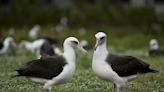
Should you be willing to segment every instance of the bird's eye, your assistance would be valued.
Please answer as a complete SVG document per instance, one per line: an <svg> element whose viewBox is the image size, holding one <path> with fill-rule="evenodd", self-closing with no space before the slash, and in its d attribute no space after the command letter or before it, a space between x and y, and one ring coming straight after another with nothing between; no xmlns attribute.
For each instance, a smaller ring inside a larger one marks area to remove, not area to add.
<svg viewBox="0 0 164 92"><path fill-rule="evenodd" d="M73 44L78 44L78 42L76 41L72 41Z"/></svg>
<svg viewBox="0 0 164 92"><path fill-rule="evenodd" d="M100 40L102 40L106 37L101 37Z"/></svg>

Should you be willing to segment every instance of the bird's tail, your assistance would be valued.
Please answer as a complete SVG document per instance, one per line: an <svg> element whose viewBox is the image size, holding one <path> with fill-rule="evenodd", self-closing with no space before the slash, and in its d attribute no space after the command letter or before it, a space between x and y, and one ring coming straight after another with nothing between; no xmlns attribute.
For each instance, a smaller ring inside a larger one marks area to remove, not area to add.
<svg viewBox="0 0 164 92"><path fill-rule="evenodd" d="M17 71L17 74L11 76L10 78L20 77L19 71L21 70L14 70Z"/></svg>
<svg viewBox="0 0 164 92"><path fill-rule="evenodd" d="M156 73L159 72L158 70L150 69L149 68L148 72Z"/></svg>

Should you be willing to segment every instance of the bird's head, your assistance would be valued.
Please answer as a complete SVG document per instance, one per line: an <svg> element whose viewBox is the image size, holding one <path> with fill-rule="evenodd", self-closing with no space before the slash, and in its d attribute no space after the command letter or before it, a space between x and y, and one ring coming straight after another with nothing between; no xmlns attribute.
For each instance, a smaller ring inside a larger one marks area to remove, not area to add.
<svg viewBox="0 0 164 92"><path fill-rule="evenodd" d="M78 39L74 37L68 37L64 42L64 47L67 46L74 47L72 48L77 48L82 51L82 52L87 53L87 52L80 44Z"/></svg>
<svg viewBox="0 0 164 92"><path fill-rule="evenodd" d="M95 50L96 50L99 45L101 45L106 42L107 36L104 32L99 32L95 34L96 39Z"/></svg>
<svg viewBox="0 0 164 92"><path fill-rule="evenodd" d="M159 48L157 39L154 39L150 40L150 49L158 49Z"/></svg>

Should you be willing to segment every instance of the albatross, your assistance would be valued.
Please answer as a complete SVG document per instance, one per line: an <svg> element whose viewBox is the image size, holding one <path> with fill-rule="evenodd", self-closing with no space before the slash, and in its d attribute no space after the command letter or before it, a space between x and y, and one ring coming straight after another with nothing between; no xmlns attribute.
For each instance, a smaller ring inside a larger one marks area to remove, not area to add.
<svg viewBox="0 0 164 92"><path fill-rule="evenodd" d="M54 47L50 41L45 39L39 39L37 40L32 41L34 42L25 41L21 41L20 45L19 43L19 48L21 48L31 51L32 53L36 53L36 54L39 59L41 55L46 54L50 55L51 56L57 54L61 54L57 52L56 52L52 49L54 49Z"/></svg>
<svg viewBox="0 0 164 92"><path fill-rule="evenodd" d="M33 60L25 64L17 70L15 70L19 73L14 77L23 76L24 76L28 78L37 83L39 83L43 85L44 92L51 92L52 86L55 85L66 83L67 81L71 79L74 74L75 70L75 66L76 57L75 53L74 48L78 48L79 49L83 52L86 53L86 52L79 43L78 39L74 37L68 37L64 42L63 46L64 50L64 53L62 55L48 56L44 56L39 59Z"/></svg>
<svg viewBox="0 0 164 92"><path fill-rule="evenodd" d="M160 49L159 50L159 45L157 39L151 39L150 41L150 45L149 56L164 56L164 50Z"/></svg>
<svg viewBox="0 0 164 92"><path fill-rule="evenodd" d="M104 32L98 32L95 36L97 41L96 42L94 54L93 53L92 66L93 72L100 78L107 81L111 81L114 85L114 92L123 92L123 91L127 85L127 83L135 78L140 74L142 74L152 72L157 72L156 70L152 69L149 68L149 64L148 64L137 58L132 56L122 56L116 55L109 53L106 46L107 36Z"/></svg>
<svg viewBox="0 0 164 92"><path fill-rule="evenodd" d="M38 50L39 50L46 40L44 39L39 39L35 40L32 42L24 40L20 42L19 47L20 48L22 48L30 51L34 53Z"/></svg>
<svg viewBox="0 0 164 92"><path fill-rule="evenodd" d="M2 54L6 53L8 49L10 44L11 44L15 47L16 47L16 43L15 43L13 38L11 37L6 37L4 41L2 42L0 42L0 54Z"/></svg>
<svg viewBox="0 0 164 92"><path fill-rule="evenodd" d="M33 39L36 39L38 36L39 32L41 29L40 25L38 24L36 24L29 32L29 37Z"/></svg>

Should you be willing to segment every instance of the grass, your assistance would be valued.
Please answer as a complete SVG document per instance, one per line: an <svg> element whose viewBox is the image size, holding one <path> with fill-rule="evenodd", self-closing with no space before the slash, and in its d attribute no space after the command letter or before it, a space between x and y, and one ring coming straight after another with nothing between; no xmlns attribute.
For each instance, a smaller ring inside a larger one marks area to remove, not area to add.
<svg viewBox="0 0 164 92"><path fill-rule="evenodd" d="M152 68L154 68L160 71L159 73L142 75L138 78L128 84L128 86L126 90L126 92L164 92L164 61L163 57L149 57L147 54L147 47L148 47L145 42L149 40L151 36L146 36L141 32L137 32L133 34L131 34L132 32L128 34L123 33L119 28L113 28L107 30L116 30L114 31L106 31L109 36L108 39L109 50L114 53L125 54L134 56L144 60L146 62L150 64ZM23 77L19 78L11 78L12 75L17 74L14 70L21 66L23 64L28 61L36 58L35 55L29 52L19 49L11 49L7 54L3 55L0 56L0 92L42 92L42 86L41 86L30 81L26 78ZM112 90L112 84L109 82L104 81L99 79L95 76L94 75L91 69L92 57L93 51L90 51L88 56L86 56L82 55L78 50L77 52L77 61L76 59L77 68L76 72L74 76L67 84L55 86L53 90L53 92L111 92ZM88 31L87 35L82 36L78 36L79 40L84 38L94 45L95 41L94 35L97 31ZM69 33L70 32L63 33L58 35L61 40L60 41L59 46L61 46L61 44L65 37L72 35L76 35L77 31L72 31ZM22 37L25 38L21 35L25 33L25 31L18 33L20 34L16 36L19 41ZM49 35L47 31L43 31L44 36L45 35ZM136 40L137 38L141 38L145 38L141 40ZM128 30L138 30L133 28L132 28Z"/></svg>

